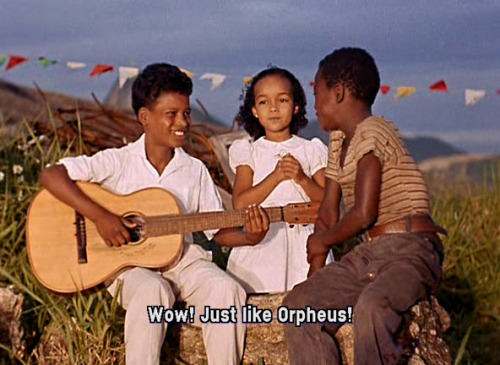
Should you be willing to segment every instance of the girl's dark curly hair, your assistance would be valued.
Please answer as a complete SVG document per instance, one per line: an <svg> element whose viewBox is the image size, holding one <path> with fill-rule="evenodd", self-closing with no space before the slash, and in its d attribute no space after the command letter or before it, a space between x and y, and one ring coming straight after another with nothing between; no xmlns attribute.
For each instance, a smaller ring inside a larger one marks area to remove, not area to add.
<svg viewBox="0 0 500 365"><path fill-rule="evenodd" d="M191 79L176 66L165 63L155 63L147 66L138 76L134 81L132 87L132 106L136 116L142 107L150 107L155 102L162 92L173 92L187 96L191 96L193 85Z"/></svg>
<svg viewBox="0 0 500 365"><path fill-rule="evenodd" d="M297 134L298 131L307 125L308 121L306 117L306 99L304 91L299 81L292 73L287 70L276 67L271 67L258 73L244 91L243 103L240 107L237 118L246 130L255 140L265 135L265 130L253 113L252 108L255 104L255 96L254 92L255 86L259 80L271 75L280 75L291 83L293 100L294 106L298 106L298 112L293 114L291 123L289 127L292 134Z"/></svg>

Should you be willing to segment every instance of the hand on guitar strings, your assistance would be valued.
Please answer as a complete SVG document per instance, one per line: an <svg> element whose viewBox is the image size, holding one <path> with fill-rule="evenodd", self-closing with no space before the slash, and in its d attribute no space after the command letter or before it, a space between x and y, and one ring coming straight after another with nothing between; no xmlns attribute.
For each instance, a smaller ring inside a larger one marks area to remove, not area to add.
<svg viewBox="0 0 500 365"><path fill-rule="evenodd" d="M128 243L131 238L127 228L134 228L136 224L120 217L108 211L104 211L94 222L99 233L102 238L108 247L119 247Z"/></svg>
<svg viewBox="0 0 500 365"><path fill-rule="evenodd" d="M247 214L246 220L244 228L245 235L248 245L254 245L260 243L267 233L270 223L269 218L267 214L262 207L261 207L254 204L249 206L246 210Z"/></svg>

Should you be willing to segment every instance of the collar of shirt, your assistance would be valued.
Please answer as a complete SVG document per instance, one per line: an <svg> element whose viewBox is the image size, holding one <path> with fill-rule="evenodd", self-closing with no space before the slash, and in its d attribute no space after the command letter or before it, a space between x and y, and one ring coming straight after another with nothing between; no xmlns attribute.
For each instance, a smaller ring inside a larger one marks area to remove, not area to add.
<svg viewBox="0 0 500 365"><path fill-rule="evenodd" d="M284 148L288 150L289 150L301 147L300 137L296 136L297 135L292 135L292 137L284 141L278 142L271 141L266 139L263 137L260 138L254 143L263 148L270 149L275 149Z"/></svg>
<svg viewBox="0 0 500 365"><path fill-rule="evenodd" d="M172 159L165 168L160 177L166 176L172 173L176 170L189 165L190 161L189 155L181 148L175 148L174 155ZM137 141L134 142L129 145L130 153L139 156L144 162L154 173L159 174L147 158L146 153L145 138L145 134L142 134Z"/></svg>

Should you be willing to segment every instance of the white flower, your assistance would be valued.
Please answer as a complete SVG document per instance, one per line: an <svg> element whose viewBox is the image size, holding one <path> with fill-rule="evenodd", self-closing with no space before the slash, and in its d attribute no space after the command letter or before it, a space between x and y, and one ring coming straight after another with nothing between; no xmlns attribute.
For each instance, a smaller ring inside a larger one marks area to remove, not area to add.
<svg viewBox="0 0 500 365"><path fill-rule="evenodd" d="M4 173L0 171L0 182L4 180L5 174Z"/></svg>
<svg viewBox="0 0 500 365"><path fill-rule="evenodd" d="M22 173L23 171L23 167L19 165L13 165L12 170L14 174L18 175Z"/></svg>
<svg viewBox="0 0 500 365"><path fill-rule="evenodd" d="M18 177L17 180L18 183L23 183L24 181L24 176L22 175Z"/></svg>
<svg viewBox="0 0 500 365"><path fill-rule="evenodd" d="M23 190L20 190L18 193L17 200L20 201L22 200L23 196Z"/></svg>

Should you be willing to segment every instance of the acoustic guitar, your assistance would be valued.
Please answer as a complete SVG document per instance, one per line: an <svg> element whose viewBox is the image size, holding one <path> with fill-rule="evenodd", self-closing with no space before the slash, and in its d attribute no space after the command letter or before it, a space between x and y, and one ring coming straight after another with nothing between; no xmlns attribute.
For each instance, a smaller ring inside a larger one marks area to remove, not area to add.
<svg viewBox="0 0 500 365"><path fill-rule="evenodd" d="M126 219L136 223L135 228L129 230L131 242L120 247L108 247L101 238L92 222L69 206L61 202L44 189L37 194L30 206L27 219L27 245L30 264L36 277L42 285L53 291L61 293L71 293L91 288L114 276L126 267L135 266L150 268L169 268L183 252L183 234L212 229L244 226L246 215L245 209L228 211L199 213L182 215L176 198L166 190L159 188L149 188L124 196L114 194L94 184L78 182L78 185L86 195L110 211ZM296 203L281 207L264 208L272 222L286 221L290 224L314 224L320 203Z"/></svg>

